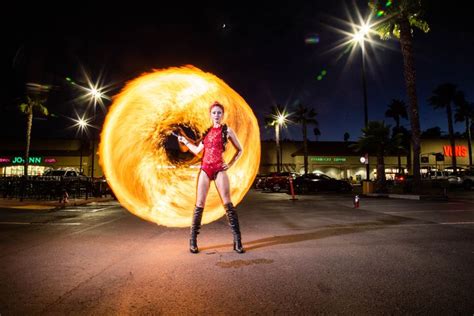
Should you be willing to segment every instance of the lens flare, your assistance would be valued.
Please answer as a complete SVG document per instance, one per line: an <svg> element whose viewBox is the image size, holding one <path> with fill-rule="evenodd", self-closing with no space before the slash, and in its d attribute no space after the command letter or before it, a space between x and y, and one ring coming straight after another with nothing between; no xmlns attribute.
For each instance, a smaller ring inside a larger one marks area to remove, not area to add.
<svg viewBox="0 0 474 316"><path fill-rule="evenodd" d="M310 34L308 34L305 38L305 44L311 45L314 44L318 44L320 42L320 38L318 34L314 33Z"/></svg>
<svg viewBox="0 0 474 316"><path fill-rule="evenodd" d="M192 66L164 69L145 74L128 83L121 93L115 97L103 127L100 145L100 163L110 185L121 204L134 214L146 220L170 227L185 227L191 224L192 212L195 204L197 179L199 171L200 159L196 157L187 160L171 161L164 145L177 126L183 126L191 130L197 135L202 135L211 125L209 110L210 104L217 100L225 107L224 122L234 130L243 148L243 155L227 172L230 182L230 191L233 203L238 204L250 188L258 170L260 159L260 135L257 120L253 112L243 98L219 78ZM217 189L211 184L203 216L203 224L210 223L225 214ZM229 140L224 156L226 163L232 158L236 151Z"/></svg>

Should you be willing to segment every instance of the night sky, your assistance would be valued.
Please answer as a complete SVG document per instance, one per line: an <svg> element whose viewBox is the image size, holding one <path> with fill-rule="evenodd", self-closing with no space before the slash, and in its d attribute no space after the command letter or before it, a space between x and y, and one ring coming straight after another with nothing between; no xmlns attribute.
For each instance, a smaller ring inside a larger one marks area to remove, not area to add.
<svg viewBox="0 0 474 316"><path fill-rule="evenodd" d="M274 103L290 106L297 100L316 110L321 134L319 140L343 140L343 134L348 131L353 141L360 136L363 123L363 105L360 54L359 50L351 57L342 49L330 51L344 37L333 28L350 30L342 21L357 18L356 9L365 17L369 11L366 1L293 1L278 6L274 3L261 4L223 1L219 5L207 6L202 3L187 6L182 3L157 9L134 2L122 8L110 5L84 5L79 8L79 3L68 3L54 8L42 6L12 9L8 18L0 21L3 46L1 53L0 127L1 137L20 137L24 134L25 119L17 111L15 106L24 94L25 83L30 80L54 85L47 104L56 117L35 120L33 124L33 137L74 137L74 130L65 128L73 123L68 118L84 112L86 103L75 100L78 91L64 79L68 76L78 83L85 84L80 67L86 70L94 81L100 76L104 83L111 85L110 96L119 92L126 82L153 69L190 64L220 77L243 97L252 108L260 121L262 139L273 138L273 130L263 128L263 118ZM418 95L422 130L436 126L447 132L447 119L443 110L434 110L427 104L427 99L438 84L452 82L465 92L469 101L474 103L474 28L470 11L460 1L453 1L444 6L436 1L426 1L426 18L432 30L427 35L415 29L414 40ZM368 94L369 120L385 120L389 124L394 125L392 120L383 116L392 98L406 100L401 52L397 40L383 41L384 46L368 50ZM283 138L302 139L300 127L294 126L283 132ZM316 35L319 43L305 44L305 38ZM315 79L322 70L328 71L322 80ZM456 131L463 132L464 124L456 123ZM97 122L103 121L103 114L97 109ZM315 139L311 127L308 133L311 140ZM408 121L402 121L403 126L410 127Z"/></svg>

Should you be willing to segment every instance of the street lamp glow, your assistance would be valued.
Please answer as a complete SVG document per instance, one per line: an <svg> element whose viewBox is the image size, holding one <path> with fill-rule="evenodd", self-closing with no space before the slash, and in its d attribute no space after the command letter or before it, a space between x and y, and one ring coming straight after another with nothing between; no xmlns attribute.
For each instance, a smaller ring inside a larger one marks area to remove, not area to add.
<svg viewBox="0 0 474 316"><path fill-rule="evenodd" d="M276 113L272 116L273 120L270 124L275 127L275 137L276 141L277 157L277 172L280 172L280 163L282 166L282 154L280 144L280 131L281 127L286 127L286 123L290 121L286 118L289 116L285 109L280 109L277 105L276 109Z"/></svg>
<svg viewBox="0 0 474 316"><path fill-rule="evenodd" d="M83 129L87 127L88 125L87 121L83 120L85 119L80 118L78 121L78 124L81 129Z"/></svg>
<svg viewBox="0 0 474 316"><path fill-rule="evenodd" d="M352 34L353 40L353 41L359 43L361 46L366 39L371 30L371 26L367 23L369 22L366 22L361 25L356 27L356 28L360 29Z"/></svg>
<svg viewBox="0 0 474 316"><path fill-rule="evenodd" d="M91 118L85 118L85 114L81 117L77 116L77 119L71 118L75 123L74 125L73 123L73 127L77 127L77 132L86 132L87 134L88 128L92 125L88 122L90 122Z"/></svg>
<svg viewBox="0 0 474 316"><path fill-rule="evenodd" d="M96 100L97 100L103 97L103 95L100 91L95 88L91 88L90 91L90 95Z"/></svg>
<svg viewBox="0 0 474 316"><path fill-rule="evenodd" d="M277 123L280 125L284 125L286 122L286 115L280 114L279 114L277 119Z"/></svg>
<svg viewBox="0 0 474 316"><path fill-rule="evenodd" d="M102 109L105 113L105 107L104 100L112 100L107 94L112 89L112 84L104 85L102 76L100 74L95 83L91 78L89 74L83 69L82 70L84 79L86 83L82 85L74 83L74 86L82 92L80 96L77 98L79 102L87 102L89 107L93 106L94 114L98 104ZM67 76L66 81L73 83L71 78Z"/></svg>

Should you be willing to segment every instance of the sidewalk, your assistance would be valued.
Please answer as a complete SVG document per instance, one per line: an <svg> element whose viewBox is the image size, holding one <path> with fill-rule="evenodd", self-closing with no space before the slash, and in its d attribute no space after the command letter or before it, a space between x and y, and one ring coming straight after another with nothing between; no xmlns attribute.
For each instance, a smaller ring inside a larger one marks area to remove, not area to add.
<svg viewBox="0 0 474 316"><path fill-rule="evenodd" d="M21 203L19 199L14 199L0 198L0 209L15 209L22 210L45 211L49 211L66 207L76 206L83 205L95 202L105 202L114 200L114 198L110 196L105 197L91 197L87 199L83 198L79 199L69 199L68 204L61 203L57 200L41 200L25 199Z"/></svg>

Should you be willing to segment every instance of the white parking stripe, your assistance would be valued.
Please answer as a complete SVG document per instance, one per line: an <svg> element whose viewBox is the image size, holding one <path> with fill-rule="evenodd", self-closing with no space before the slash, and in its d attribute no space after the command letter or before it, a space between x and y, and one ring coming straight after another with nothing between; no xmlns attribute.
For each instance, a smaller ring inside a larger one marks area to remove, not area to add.
<svg viewBox="0 0 474 316"><path fill-rule="evenodd" d="M107 207L106 207L98 209L91 211L92 212L96 212L112 208L117 207L115 206L109 206Z"/></svg>
<svg viewBox="0 0 474 316"><path fill-rule="evenodd" d="M474 224L474 222L443 222L445 223L440 223L438 224L445 225L467 225Z"/></svg>

